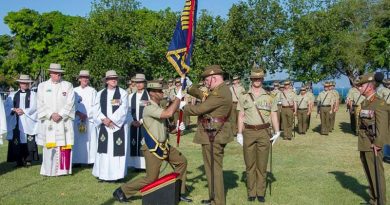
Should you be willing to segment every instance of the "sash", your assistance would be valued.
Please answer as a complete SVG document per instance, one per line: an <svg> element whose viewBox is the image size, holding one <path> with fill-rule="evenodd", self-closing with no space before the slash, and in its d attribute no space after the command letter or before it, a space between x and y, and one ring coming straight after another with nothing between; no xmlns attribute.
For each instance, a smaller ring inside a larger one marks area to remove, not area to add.
<svg viewBox="0 0 390 205"><path fill-rule="evenodd" d="M164 160L168 157L169 149L169 147L168 140L162 143L158 142L158 141L146 127L144 122L142 126L140 127L141 129L142 134L144 138L145 143L148 148L149 151L159 159Z"/></svg>
<svg viewBox="0 0 390 205"><path fill-rule="evenodd" d="M122 126L119 130L113 133L113 152L114 150L113 155L116 156L124 156L125 154L125 135L124 126ZM100 153L107 153L108 145L108 133L104 124L101 124L100 127L99 133L98 148L97 152ZM101 94L100 102L101 106L101 110L104 115L107 116L107 89L106 90L105 88ZM121 97L120 90L119 92L119 87L116 87L114 95L112 100L110 101L112 102L116 101L120 101ZM112 103L112 110L113 114L119 107L121 103Z"/></svg>
<svg viewBox="0 0 390 205"><path fill-rule="evenodd" d="M143 138L143 136L140 128L135 127L131 125L130 128L130 156L142 156L141 147L142 146L141 142ZM131 112L134 121L138 121L136 113L137 109L136 103L137 99L136 95L138 93L134 93L131 99ZM145 89L140 100L143 101L148 101L149 99L148 93ZM143 118L143 114L144 106L138 106L139 112L138 120Z"/></svg>

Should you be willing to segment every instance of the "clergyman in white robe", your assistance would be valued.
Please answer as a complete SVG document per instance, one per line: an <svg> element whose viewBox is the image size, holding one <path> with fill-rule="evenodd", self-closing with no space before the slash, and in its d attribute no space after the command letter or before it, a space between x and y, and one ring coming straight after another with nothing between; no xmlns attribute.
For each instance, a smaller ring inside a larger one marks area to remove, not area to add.
<svg viewBox="0 0 390 205"><path fill-rule="evenodd" d="M37 101L35 92L28 89L26 90L20 90L20 89L16 92L10 93L6 100L5 104L5 108L7 120L7 140L9 140L9 146L7 160L8 162L12 162L16 161L20 165L25 165L25 163L31 163L32 160L38 161L39 159L38 150L35 138L38 131L37 106ZM19 109L23 110L23 115L18 115L15 111L15 109Z"/></svg>
<svg viewBox="0 0 390 205"><path fill-rule="evenodd" d="M95 89L89 86L83 88L81 86L74 88L75 94L76 106L76 116L74 122L74 133L75 133L73 150L72 157L73 155L72 162L74 164L93 164L95 160L97 149L97 131L96 126L94 122L93 115L93 107L95 104L96 95L97 93ZM87 116L87 120L81 120L77 113L81 113Z"/></svg>
<svg viewBox="0 0 390 205"><path fill-rule="evenodd" d="M113 181L124 178L127 174L128 137L127 115L128 107L128 94L124 89L117 87L113 89L105 88L97 93L97 97L95 101L96 105L95 106L94 116L95 123L98 127L98 148L92 174L99 179L105 181ZM102 120L106 118L110 119L115 126L111 127L105 126L102 121Z"/></svg>
<svg viewBox="0 0 390 205"><path fill-rule="evenodd" d="M3 100L2 100L0 96L0 145L3 144L3 139L7 132L7 124L5 112Z"/></svg>
<svg viewBox="0 0 390 205"><path fill-rule="evenodd" d="M73 85L67 81L57 80L58 81L52 80L52 72L50 72L51 78L48 80L39 84L37 95L37 99L39 126L39 133L37 137L37 144L43 146L43 159L40 174L47 176L54 176L67 175L72 173L71 160L71 148L74 143L74 137L73 122L75 115L75 103ZM58 68L60 64L51 65L52 71ZM56 121L57 116L60 116L60 119ZM57 72L64 72L61 70Z"/></svg>

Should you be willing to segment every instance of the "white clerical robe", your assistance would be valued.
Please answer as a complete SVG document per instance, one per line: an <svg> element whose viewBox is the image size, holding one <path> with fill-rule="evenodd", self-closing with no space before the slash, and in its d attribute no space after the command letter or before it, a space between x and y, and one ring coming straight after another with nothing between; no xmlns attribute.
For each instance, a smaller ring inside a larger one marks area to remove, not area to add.
<svg viewBox="0 0 390 205"><path fill-rule="evenodd" d="M134 95L136 95L135 116L132 117L138 121L142 119L140 115L140 107L144 107L148 103L142 100L141 99L144 94L148 95L148 99L150 99L149 95L145 89L143 92L136 92L129 95L129 102L130 110L132 109L131 106L131 101ZM129 159L128 163L128 167L133 167L139 169L144 169L146 168L145 159L143 156L130 156ZM129 147L134 147L138 150L140 150L142 143L143 145L143 141L142 139L140 140L134 141L134 139L140 138L141 133L139 128L134 134L136 133L137 137L133 137L133 141L130 142L130 146L131 144L132 143L137 145L139 146L132 146ZM132 134L131 132L130 130L130 134Z"/></svg>
<svg viewBox="0 0 390 205"><path fill-rule="evenodd" d="M37 144L43 146L43 159L40 174L48 176L55 176L71 174L71 151L70 149L74 142L73 122L75 115L75 105L74 92L72 84L66 81L62 81L55 83L50 80L38 84L37 101L39 125L39 129L37 137ZM50 116L54 113L58 113L63 119L57 123L52 120Z"/></svg>
<svg viewBox="0 0 390 205"><path fill-rule="evenodd" d="M0 96L0 144L3 144L3 136L6 135L7 131L7 124L5 112L3 101Z"/></svg>
<svg viewBox="0 0 390 205"><path fill-rule="evenodd" d="M119 88L120 96L121 94L119 105L119 107L114 113L112 108L113 98L116 89L107 89L107 97L106 102L107 116L102 113L101 105L100 102L104 89L98 92L95 102L94 111L94 116L95 124L99 127L98 132L99 134L100 125L102 125L102 119L108 118L116 125L114 129L105 126L108 136L107 149L107 153L97 153L92 173L96 177L105 181L112 181L124 178L127 174L128 142L128 125L127 127L128 119L127 115L128 113L128 96L127 92L123 89ZM118 131L124 125L124 134L125 132L124 141L125 144L124 149L124 156L114 156L114 136L114 132ZM101 140L98 135L98 141Z"/></svg>
<svg viewBox="0 0 390 205"><path fill-rule="evenodd" d="M37 106L36 93L32 90L30 93L30 107L26 108L25 104L26 100L26 93L20 93L19 108L23 110L24 114L19 116L18 127L20 134L20 143L27 143L27 135L36 135L38 132ZM13 131L17 124L17 119L16 114L12 114L12 110L14 107L14 97L17 92L12 92L7 98L5 104L5 108L7 120L7 129L8 131L7 136L7 140L12 140L13 136Z"/></svg>
<svg viewBox="0 0 390 205"><path fill-rule="evenodd" d="M74 88L75 94L76 111L80 112L87 115L87 120L83 123L77 115L74 121L74 133L75 133L73 150L72 157L73 155L72 163L85 164L93 164L95 160L97 149L97 129L93 119L93 107L95 104L95 100L97 92L95 89L89 86L83 88L81 86ZM86 130L84 131L80 131L80 125L85 126Z"/></svg>

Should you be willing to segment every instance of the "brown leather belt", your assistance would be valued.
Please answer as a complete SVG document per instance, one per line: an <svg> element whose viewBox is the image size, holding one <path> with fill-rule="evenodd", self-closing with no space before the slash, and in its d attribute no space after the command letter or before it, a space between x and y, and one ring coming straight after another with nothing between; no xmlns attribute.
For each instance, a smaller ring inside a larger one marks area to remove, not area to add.
<svg viewBox="0 0 390 205"><path fill-rule="evenodd" d="M199 118L199 121L202 123L214 122L217 123L223 123L227 121L229 119L226 117L215 117L211 118Z"/></svg>
<svg viewBox="0 0 390 205"><path fill-rule="evenodd" d="M239 102L233 102L233 104L237 104Z"/></svg>
<svg viewBox="0 0 390 205"><path fill-rule="evenodd" d="M321 105L321 107L331 107L331 105Z"/></svg>
<svg viewBox="0 0 390 205"><path fill-rule="evenodd" d="M360 105L351 105L354 107L358 107Z"/></svg>
<svg viewBox="0 0 390 205"><path fill-rule="evenodd" d="M282 108L293 108L293 106L282 106Z"/></svg>
<svg viewBox="0 0 390 205"><path fill-rule="evenodd" d="M266 123L261 125L251 125L244 123L244 127L247 129L258 130L265 129L270 127L270 123Z"/></svg>
<svg viewBox="0 0 390 205"><path fill-rule="evenodd" d="M307 110L309 108L298 108L298 110Z"/></svg>

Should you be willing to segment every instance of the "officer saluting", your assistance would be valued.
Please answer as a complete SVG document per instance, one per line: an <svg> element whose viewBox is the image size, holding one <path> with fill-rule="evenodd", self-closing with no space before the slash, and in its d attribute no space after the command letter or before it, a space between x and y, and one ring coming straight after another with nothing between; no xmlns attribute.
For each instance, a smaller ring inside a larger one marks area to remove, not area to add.
<svg viewBox="0 0 390 205"><path fill-rule="evenodd" d="M382 148L384 144L388 144L390 140L388 122L389 124L389 117L390 107L386 104L385 100L379 98L375 91L378 84L376 81L381 81L384 77L376 74L370 73L361 76L355 81L361 94L366 97L361 106L361 110L359 114L360 123L359 128L358 149L360 152L360 156L367 179L369 183L370 191L370 204L378 204L382 205L386 204L386 190L383 164L382 160L383 156Z"/></svg>
<svg viewBox="0 0 390 205"><path fill-rule="evenodd" d="M225 205L225 199L222 164L223 164L224 149L227 143L233 141L233 135L230 122L228 121L232 107L232 96L228 87L224 82L222 68L218 65L213 65L205 68L205 69L201 76L204 80L204 84L210 90L206 98L204 92L194 86L191 86L192 83L188 80L189 88L188 93L193 96L199 99L206 99L201 104L195 105L188 105L184 106L184 112L193 116L198 116L198 128L194 139L194 143L201 144L204 164L209 190L209 199L206 200L202 200L202 204L210 204Z"/></svg>

